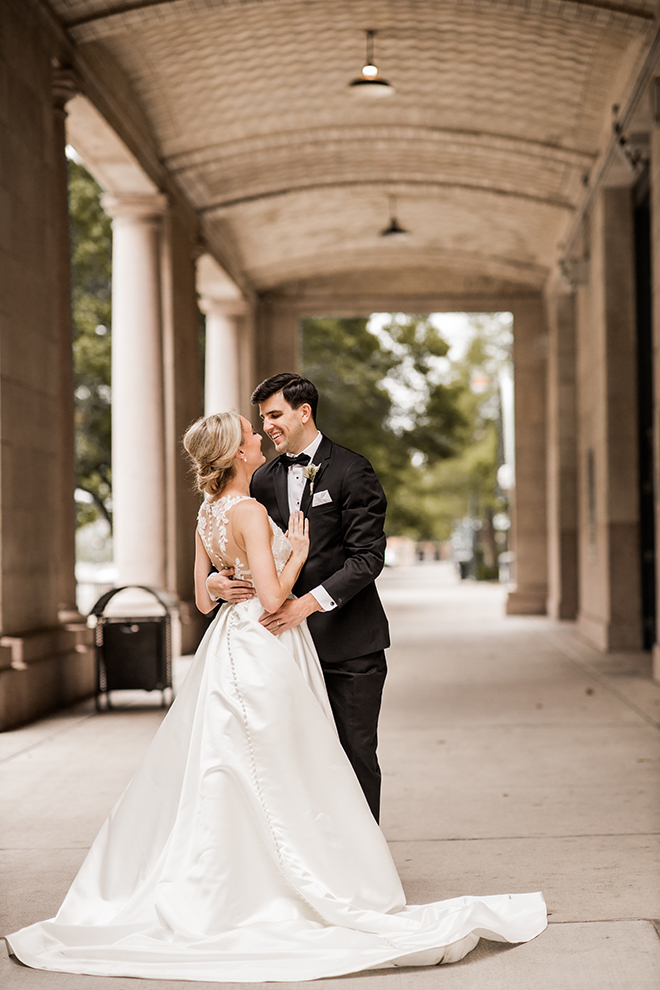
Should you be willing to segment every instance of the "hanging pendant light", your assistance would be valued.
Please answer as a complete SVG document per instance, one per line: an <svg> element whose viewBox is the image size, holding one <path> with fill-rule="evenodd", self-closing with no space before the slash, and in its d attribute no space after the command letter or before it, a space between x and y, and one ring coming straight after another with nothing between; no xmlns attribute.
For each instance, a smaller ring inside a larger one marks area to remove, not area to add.
<svg viewBox="0 0 660 990"><path fill-rule="evenodd" d="M409 231L402 227L399 222L396 215L396 197L391 194L389 198L390 208L390 222L388 226L380 232L380 237L405 237L409 236Z"/></svg>
<svg viewBox="0 0 660 990"><path fill-rule="evenodd" d="M394 94L394 87L384 79L380 77L378 67L374 64L373 41L376 32L372 30L366 30L366 62L361 71L361 75L350 83L349 87L353 93L371 97L389 96Z"/></svg>

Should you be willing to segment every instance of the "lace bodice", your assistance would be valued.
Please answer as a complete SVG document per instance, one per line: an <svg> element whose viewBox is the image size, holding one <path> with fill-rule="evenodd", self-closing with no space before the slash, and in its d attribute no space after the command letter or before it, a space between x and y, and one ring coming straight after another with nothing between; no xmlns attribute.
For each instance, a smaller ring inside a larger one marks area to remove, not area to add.
<svg viewBox="0 0 660 990"><path fill-rule="evenodd" d="M235 547L235 542L231 537L231 525L228 519L228 513L235 504L249 497L235 494L235 496L223 496L213 501L205 500L200 507L198 515L198 528L202 541L212 563L219 569L235 567L235 578L251 578L251 573L247 564L234 554L233 561L228 548L230 543ZM269 518L272 534L271 547L278 575L281 573L291 553L291 544L279 527Z"/></svg>

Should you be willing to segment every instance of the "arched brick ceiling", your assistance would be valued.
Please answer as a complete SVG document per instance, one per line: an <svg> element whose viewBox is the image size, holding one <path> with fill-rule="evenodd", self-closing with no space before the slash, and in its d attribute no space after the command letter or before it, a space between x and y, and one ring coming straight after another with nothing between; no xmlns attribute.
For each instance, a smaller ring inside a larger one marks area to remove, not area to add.
<svg viewBox="0 0 660 990"><path fill-rule="evenodd" d="M126 75L155 135L163 162L202 217L207 230L219 232L237 250L241 267L258 288L342 271L427 268L431 271L459 271L534 287L542 285L569 227L583 182L611 130L611 104L618 101L636 65L658 5L654 0L615 3L542 0L145 0L52 0L53 7L73 38L91 53L102 45ZM362 66L365 28L376 28L376 62L397 93L388 100L360 100L346 87ZM412 232L409 240L392 244L377 234L387 224L389 193L397 194L399 219Z"/></svg>

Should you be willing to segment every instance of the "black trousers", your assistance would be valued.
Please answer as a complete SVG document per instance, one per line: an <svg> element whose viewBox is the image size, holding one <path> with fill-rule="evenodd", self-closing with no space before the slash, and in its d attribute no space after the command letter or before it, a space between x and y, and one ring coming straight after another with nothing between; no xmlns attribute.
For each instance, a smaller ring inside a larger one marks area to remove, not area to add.
<svg viewBox="0 0 660 990"><path fill-rule="evenodd" d="M379 821L381 783L381 773L377 758L377 731L383 687L387 671L385 654L382 650L364 656L335 663L321 662L329 698L341 743L352 765L376 821Z"/></svg>

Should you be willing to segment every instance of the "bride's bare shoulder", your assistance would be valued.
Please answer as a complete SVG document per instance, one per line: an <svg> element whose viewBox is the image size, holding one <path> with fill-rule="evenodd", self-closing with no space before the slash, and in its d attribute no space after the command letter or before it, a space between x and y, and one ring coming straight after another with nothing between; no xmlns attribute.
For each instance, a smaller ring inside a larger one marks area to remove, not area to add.
<svg viewBox="0 0 660 990"><path fill-rule="evenodd" d="M254 523L258 521L268 521L268 514L266 508L255 499L249 498L238 502L233 508L233 514L234 520L240 524L247 523Z"/></svg>

